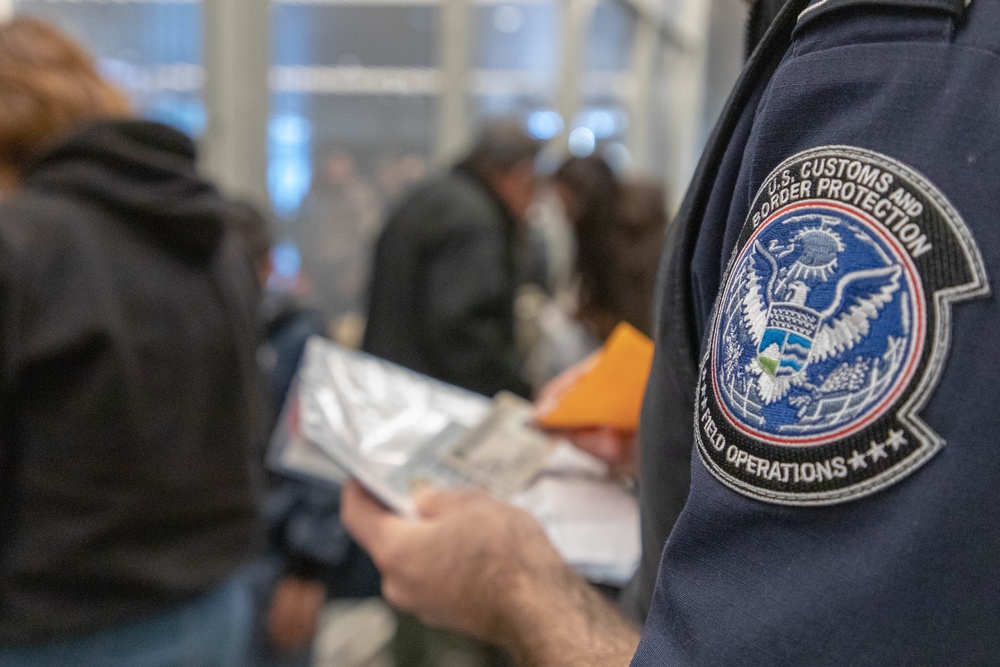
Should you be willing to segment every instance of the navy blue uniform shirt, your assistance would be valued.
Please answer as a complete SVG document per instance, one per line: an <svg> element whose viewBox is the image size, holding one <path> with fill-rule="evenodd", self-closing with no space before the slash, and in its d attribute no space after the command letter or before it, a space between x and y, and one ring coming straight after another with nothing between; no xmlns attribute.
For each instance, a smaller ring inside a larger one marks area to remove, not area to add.
<svg viewBox="0 0 1000 667"><path fill-rule="evenodd" d="M707 147L668 247L661 274L661 306L657 353L643 414L643 519L647 550L663 537L677 488L662 488L683 448L695 440L689 499L666 544L635 665L1000 665L1000 516L997 385L1000 318L989 283L1000 267L1000 0L918 0L792 0L752 59Z"/></svg>

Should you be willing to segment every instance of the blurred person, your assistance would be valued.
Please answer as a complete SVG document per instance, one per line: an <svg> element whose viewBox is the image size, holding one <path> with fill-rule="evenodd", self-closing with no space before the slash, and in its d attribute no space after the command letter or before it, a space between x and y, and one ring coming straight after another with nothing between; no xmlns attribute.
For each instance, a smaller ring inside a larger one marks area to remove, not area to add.
<svg viewBox="0 0 1000 667"><path fill-rule="evenodd" d="M373 243L378 233L383 204L380 196L371 183L359 173L354 156L347 150L337 147L320 152L318 173L305 206L300 243L304 271L309 276L312 287L311 300L334 322L363 311L363 293L368 274L368 261Z"/></svg>
<svg viewBox="0 0 1000 667"><path fill-rule="evenodd" d="M535 193L534 161L541 146L518 125L505 120L483 127L471 152L446 174L434 176L412 187L390 212L375 249L363 350L443 381L490 396L504 390L527 396L531 388L522 375L522 358L517 347L515 305L517 286L522 282L529 238L526 217ZM503 664L503 657L458 637L430 632L411 618L401 617L394 650L409 665L434 665L443 660L461 660L465 664Z"/></svg>
<svg viewBox="0 0 1000 667"><path fill-rule="evenodd" d="M574 320L578 288L574 266L575 241L561 203L550 179L545 179L530 212L530 224L544 250L544 275L541 284L525 284L519 288L515 308L517 316L517 339L524 361L524 375L536 392L554 377L592 352L597 346L596 341L580 322Z"/></svg>
<svg viewBox="0 0 1000 667"><path fill-rule="evenodd" d="M426 179L430 173L426 158L415 153L405 153L401 155L381 158L377 161L375 181L380 194L384 201L394 202L400 198L408 188Z"/></svg>
<svg viewBox="0 0 1000 667"><path fill-rule="evenodd" d="M292 667L312 664L314 641L326 602L333 597L369 597L379 595L379 576L368 558L348 535L339 520L340 490L338 485L270 471L264 505L268 528L268 551L252 570L256 610L255 633L245 667ZM233 217L231 225L246 241L264 294L259 314L263 337L256 356L268 391L269 433L274 430L311 335L326 335L326 319L317 311L303 305L293 294L267 287L271 269L272 238L267 218L251 204L238 203L240 215Z"/></svg>
<svg viewBox="0 0 1000 667"><path fill-rule="evenodd" d="M577 311L578 318L586 323L599 341L604 341L619 322L628 322L648 336L652 334L653 292L656 271L666 226L666 203L662 186L653 182L634 179L621 181L602 157L593 156L585 158L569 158L554 174L553 181L573 230L576 243L576 271L580 281Z"/></svg>
<svg viewBox="0 0 1000 667"><path fill-rule="evenodd" d="M590 351L580 344L580 334L574 330L557 299L536 308L536 342L528 357L539 392L539 404L550 401L589 367L589 360L573 365L606 340L619 322L627 322L646 335L652 336L654 293L657 268L663 244L667 217L663 185L656 182L634 178L620 180L602 157L568 158L553 176L552 183L575 241L574 273L577 281L575 301L570 310L592 338ZM614 474L632 479L637 471L636 434L602 427L553 434L571 439L577 446L606 462ZM537 383L542 369L549 371L544 377L548 384ZM566 353L573 353L568 363ZM563 362L556 368L553 361Z"/></svg>
<svg viewBox="0 0 1000 667"><path fill-rule="evenodd" d="M538 524L523 512L473 492L426 492L419 497L420 520L404 520L380 507L355 484L345 488L343 518L380 567L387 597L426 620L496 642L530 665L964 665L998 665L1000 530L993 434L1000 428L992 351L1000 344L1000 317L987 269L1000 263L995 185L1000 173L1000 74L1000 0L788 0L751 58L706 146L670 235L659 276L656 352L641 421L643 562L636 580L649 610L641 629L603 601L561 561ZM677 481L689 475L690 493L678 517Z"/></svg>
<svg viewBox="0 0 1000 667"><path fill-rule="evenodd" d="M514 301L526 238L525 216L533 200L535 188L534 160L540 145L514 122L498 122L484 128L469 155L447 174L429 179L415 188L394 207L376 245L363 350L440 380L490 396L504 389L524 396L531 390L521 375L521 361L516 347Z"/></svg>
<svg viewBox="0 0 1000 667"><path fill-rule="evenodd" d="M603 270L591 300L598 307L610 311L617 320L629 323L648 336L653 336L653 324L656 275L667 229L667 202L663 184L654 181L634 178L623 181L619 204L610 234L610 265Z"/></svg>
<svg viewBox="0 0 1000 667"><path fill-rule="evenodd" d="M615 316L607 307L607 297L601 302L606 282L604 277L612 264L610 234L620 204L621 185L610 165L597 155L584 158L573 157L566 160L553 176L553 183L573 232L575 243L575 270L579 283L576 310L577 318L585 324L599 343L606 339L618 321Z"/></svg>
<svg viewBox="0 0 1000 667"><path fill-rule="evenodd" d="M519 316L525 312L522 339L530 341L526 355L526 367L533 386L539 389L601 345L619 322L628 322L648 336L652 330L653 288L666 221L665 203L662 188L658 184L633 178L622 181L600 155L584 158L570 157L555 171L535 210L533 221L551 243L552 296L536 289L529 304L519 303Z"/></svg>
<svg viewBox="0 0 1000 667"><path fill-rule="evenodd" d="M255 360L257 288L240 239L225 233L232 206L196 174L194 144L188 137L160 124L133 119L126 97L100 77L89 54L59 30L37 19L19 18L0 24L0 310L0 662L4 667L242 665L252 619L249 585L240 570L262 547L257 452L263 433Z"/></svg>
<svg viewBox="0 0 1000 667"><path fill-rule="evenodd" d="M268 431L272 430L302 358L307 340L311 335L325 335L327 329L326 320L320 312L304 304L296 294L285 289L270 287L273 268L272 253L273 239L268 219L258 208L247 202L239 201L232 204L237 213L229 220L230 228L244 239L262 295L259 316L262 340L257 356L259 365L266 380L269 412Z"/></svg>

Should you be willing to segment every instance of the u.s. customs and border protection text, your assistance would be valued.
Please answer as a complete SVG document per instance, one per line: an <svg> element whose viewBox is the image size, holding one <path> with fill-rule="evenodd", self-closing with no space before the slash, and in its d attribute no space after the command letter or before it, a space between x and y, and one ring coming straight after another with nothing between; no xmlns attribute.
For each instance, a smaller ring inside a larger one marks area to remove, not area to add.
<svg viewBox="0 0 1000 667"><path fill-rule="evenodd" d="M898 481L928 460L945 443L918 415L939 379L951 340L950 308L953 302L989 293L985 269L978 249L961 216L934 185L914 170L887 156L854 147L826 146L797 154L776 167L759 189L737 244L715 309L709 343L700 369L696 410L696 442L703 462L719 480L743 494L765 501L786 504L829 504L863 496Z"/></svg>

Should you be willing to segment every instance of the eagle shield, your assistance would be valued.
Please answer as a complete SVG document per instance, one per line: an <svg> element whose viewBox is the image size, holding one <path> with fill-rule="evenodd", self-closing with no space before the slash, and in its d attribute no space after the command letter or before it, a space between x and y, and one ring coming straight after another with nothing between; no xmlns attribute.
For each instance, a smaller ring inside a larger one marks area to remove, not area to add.
<svg viewBox="0 0 1000 667"><path fill-rule="evenodd" d="M792 303L772 303L767 312L766 327L758 347L757 361L762 371L774 377L790 376L803 371L808 363L814 339L822 323L822 318L820 313L810 308Z"/></svg>

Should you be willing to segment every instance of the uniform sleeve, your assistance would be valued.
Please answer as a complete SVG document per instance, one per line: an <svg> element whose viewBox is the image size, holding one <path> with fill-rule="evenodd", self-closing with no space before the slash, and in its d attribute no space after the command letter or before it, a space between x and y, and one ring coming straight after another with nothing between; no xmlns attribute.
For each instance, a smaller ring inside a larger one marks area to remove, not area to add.
<svg viewBox="0 0 1000 667"><path fill-rule="evenodd" d="M799 18L791 45L773 72L763 72L764 94L747 110L753 127L730 152L740 157L730 166L720 159L699 185L701 205L692 215L703 228L690 252L689 290L710 321L698 330L702 349L693 427L696 435L689 498L663 553L649 617L633 664L639 667L713 665L974 665L994 663L1000 647L995 620L1000 617L1000 502L996 493L996 348L1000 343L1000 309L984 287L1000 262L996 188L1000 173L1000 56L1000 2L974 0L963 20L954 17L968 3L820 0ZM679 393L662 385L647 396L646 410L664 412ZM643 447L660 448L666 440L662 430L643 433ZM658 354L672 341L659 337Z"/></svg>

